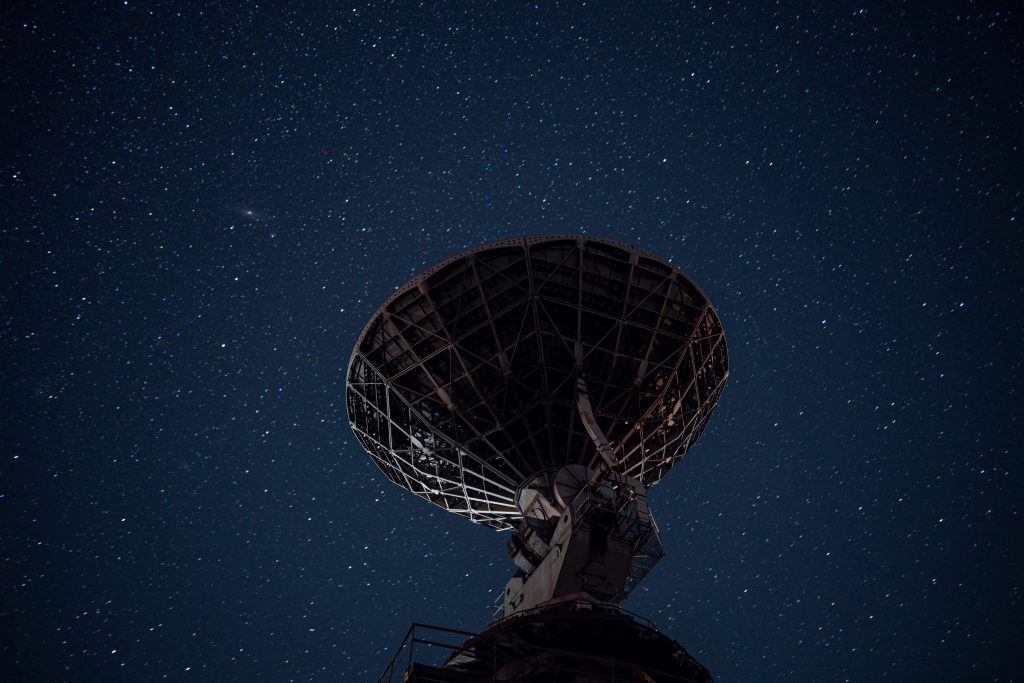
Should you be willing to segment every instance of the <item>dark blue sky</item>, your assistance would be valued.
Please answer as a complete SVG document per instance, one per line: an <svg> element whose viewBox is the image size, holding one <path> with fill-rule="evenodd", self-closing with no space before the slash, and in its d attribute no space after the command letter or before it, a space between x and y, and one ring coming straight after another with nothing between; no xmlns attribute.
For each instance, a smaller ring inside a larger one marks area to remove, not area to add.
<svg viewBox="0 0 1024 683"><path fill-rule="evenodd" d="M344 371L356 335L386 295L418 271L466 247L521 233L588 233L630 242L670 258L704 287L722 316L730 347L731 381L703 440L650 496L669 554L626 603L682 643L723 683L751 681L1012 681L1021 638L1021 269L1022 22L1014 3L561 4L272 3L243 9L129 2L24 4L3 10L0 37L3 129L0 241L0 440L0 666L12 680L359 680L376 677L412 620L476 630L487 624L487 607L512 571L502 536L438 511L387 482L351 437L344 409Z"/></svg>

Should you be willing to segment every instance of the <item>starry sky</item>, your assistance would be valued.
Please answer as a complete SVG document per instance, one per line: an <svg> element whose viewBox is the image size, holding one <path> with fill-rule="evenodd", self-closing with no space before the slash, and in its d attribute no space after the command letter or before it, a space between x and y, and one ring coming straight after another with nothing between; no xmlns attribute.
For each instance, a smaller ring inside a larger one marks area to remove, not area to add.
<svg viewBox="0 0 1024 683"><path fill-rule="evenodd" d="M374 680L413 620L477 631L513 568L504 551L505 537L441 511L388 483L354 441L344 410L344 373L355 338L376 307L411 275L465 248L520 233L586 233L626 241L668 257L701 285L721 313L730 347L731 379L704 438L650 495L668 554L626 604L683 644L723 683L750 681L1019 681L1010 650L1021 646L1021 357L1024 242L1021 238L1022 22L1016 3L423 3L146 4L126 2L19 3L2 11L4 152L0 158L0 374L0 667L14 680Z"/></svg>

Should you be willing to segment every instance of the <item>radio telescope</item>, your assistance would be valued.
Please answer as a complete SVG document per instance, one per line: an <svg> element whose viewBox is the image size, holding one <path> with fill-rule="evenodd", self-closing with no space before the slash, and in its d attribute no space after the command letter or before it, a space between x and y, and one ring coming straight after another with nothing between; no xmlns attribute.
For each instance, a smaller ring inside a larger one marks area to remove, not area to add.
<svg viewBox="0 0 1024 683"><path fill-rule="evenodd" d="M358 440L390 481L450 512L497 530L512 530L507 549L517 569L505 588L496 621L485 631L455 646L441 663L394 660L382 678L409 681L472 681L711 680L707 670L651 625L628 615L619 604L663 555L659 533L647 505L647 490L673 468L704 431L728 377L727 349L720 319L703 292L681 271L656 256L626 244L588 236L534 236L499 241L465 251L425 271L397 290L375 313L359 337L348 368L347 403L350 423ZM413 629L401 651L422 642Z"/></svg>

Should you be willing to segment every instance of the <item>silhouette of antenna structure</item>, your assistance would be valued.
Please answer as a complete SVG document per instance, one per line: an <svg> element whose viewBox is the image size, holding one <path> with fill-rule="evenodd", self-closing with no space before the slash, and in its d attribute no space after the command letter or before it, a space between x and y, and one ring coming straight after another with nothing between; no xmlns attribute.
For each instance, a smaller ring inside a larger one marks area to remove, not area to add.
<svg viewBox="0 0 1024 683"><path fill-rule="evenodd" d="M359 338L348 368L347 401L350 422L357 439L392 482L448 511L497 530L511 530L507 549L516 569L496 607L494 623L479 635L415 624L380 679L407 681L712 681L708 671L653 625L624 611L620 603L664 555L659 533L647 505L647 490L675 466L703 432L728 378L727 348L720 319L702 291L684 273L658 257L626 244L587 236L533 236L499 241L463 252L427 270L398 289L373 316Z"/></svg>

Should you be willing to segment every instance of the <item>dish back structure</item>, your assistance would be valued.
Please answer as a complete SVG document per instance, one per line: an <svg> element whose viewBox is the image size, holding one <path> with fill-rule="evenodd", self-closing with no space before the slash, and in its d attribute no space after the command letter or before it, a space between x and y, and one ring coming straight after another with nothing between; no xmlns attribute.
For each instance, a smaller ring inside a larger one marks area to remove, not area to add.
<svg viewBox="0 0 1024 683"><path fill-rule="evenodd" d="M595 469L602 461L577 407L581 378L588 389L593 416L613 451L614 471L648 487L660 481L702 434L728 376L728 358L722 324L706 296L685 273L654 255L627 244L589 236L536 236L503 240L465 251L422 273L397 290L373 316L359 338L348 368L347 401L350 423L360 443L391 481L451 512L496 529L513 529L522 519L516 491L535 474L576 464Z"/></svg>

